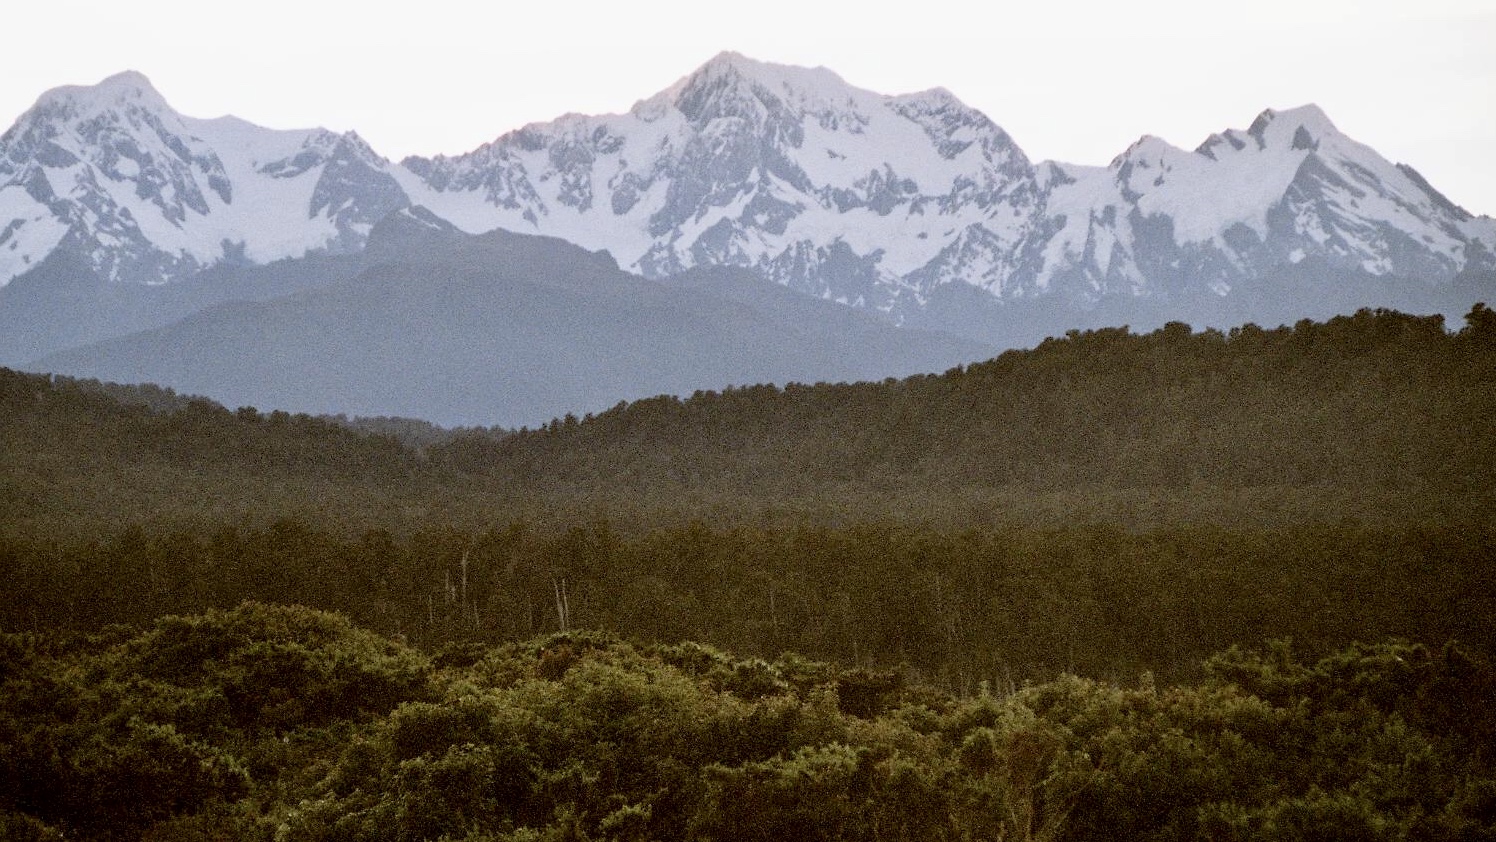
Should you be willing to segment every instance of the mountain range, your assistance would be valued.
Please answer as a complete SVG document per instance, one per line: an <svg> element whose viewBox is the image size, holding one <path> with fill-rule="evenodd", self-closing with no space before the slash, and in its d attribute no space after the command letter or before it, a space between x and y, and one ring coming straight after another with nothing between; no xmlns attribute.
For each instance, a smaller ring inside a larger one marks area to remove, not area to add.
<svg viewBox="0 0 1496 842"><path fill-rule="evenodd" d="M428 273L434 264L477 267L497 242L540 236L534 248L580 249L527 263L530 304L559 313L559 289L585 303L588 316L556 335L550 320L539 331L557 349L580 336L626 342L641 313L625 302L705 295L765 323L810 324L832 310L813 307L815 298L862 313L854 333L865 337L902 325L933 353L880 367L880 352L841 333L797 358L858 360L858 365L702 369L686 379L657 378L669 390L747 382L754 377L889 375L1032 342L1070 328L1126 323L1145 328L1171 319L1220 326L1290 321L1369 306L1457 313L1496 290L1496 220L1458 208L1408 165L1393 164L1338 130L1315 105L1262 113L1246 127L1211 135L1193 152L1142 137L1104 168L1033 161L989 118L940 89L895 97L858 89L827 70L758 63L726 52L624 114L565 117L502 135L470 153L390 162L352 132L267 130L231 117L199 121L176 113L139 73L47 92L0 138L0 362L104 375L124 374L111 364L134 355L133 375L175 384L165 375L245 360L206 343L190 354L176 342L210 333L242 352L249 326L317 304L351 308L343 324L368 322L369 291L382 284L422 288L389 267L401 263L390 250L378 251L381 220L424 220L424 258L404 262L405 272ZM587 290L557 282L548 266L586 264L592 253L614 280ZM212 382L305 376L268 369L255 376L218 370ZM707 337L721 312L698 311L702 322L674 335ZM487 312L492 300L450 302L456 311ZM519 322L494 321L489 328L523 334ZM741 359L766 360L767 338ZM662 365L656 357L633 357L644 372ZM770 281L785 291L765 310ZM530 407L565 409L566 396ZM352 336L343 348L355 360L361 348ZM626 392L656 387L642 376ZM379 410L381 401L353 401L361 409ZM497 264L482 271L520 279ZM414 330L386 320L381 331Z"/></svg>

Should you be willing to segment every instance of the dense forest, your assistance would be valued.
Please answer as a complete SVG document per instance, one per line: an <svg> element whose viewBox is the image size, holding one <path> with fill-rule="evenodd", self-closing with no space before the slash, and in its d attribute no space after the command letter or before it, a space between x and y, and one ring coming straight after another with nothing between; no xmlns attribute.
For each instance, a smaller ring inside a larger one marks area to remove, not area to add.
<svg viewBox="0 0 1496 842"><path fill-rule="evenodd" d="M831 527L713 528L697 522L627 534L603 521L557 529L520 522L480 533L440 527L399 535L377 529L347 538L291 519L260 528L227 526L207 534L130 528L106 539L67 546L21 541L0 542L0 614L9 630L87 630L109 623L143 624L162 614L232 607L245 600L299 604L342 613L365 626L427 648L459 642L494 643L579 628L606 629L644 640L692 640L762 657L790 651L852 665L895 667L954 692L970 692L982 681L1004 686L1067 672L1125 680L1149 670L1168 680L1196 678L1200 660L1231 645L1291 636L1308 654L1391 637L1437 642L1458 639L1488 657L1496 654L1496 531L1489 527L1390 527L1344 524L1235 531L1199 525L1132 533L1104 526L1058 530L996 529L955 533L883 523Z"/></svg>
<svg viewBox="0 0 1496 842"><path fill-rule="evenodd" d="M1271 329L1076 332L947 373L877 383L750 386L645 400L527 430L442 430L415 420L322 418L221 405L161 389L0 372L0 837L27 839L1100 839L1496 839L1491 663L1496 647L1496 313L1479 304L1453 332L1438 318L1377 311Z"/></svg>
<svg viewBox="0 0 1496 842"><path fill-rule="evenodd" d="M90 629L260 600L340 611L366 627L428 647L459 641L498 642L591 627L652 640L695 640L766 658L787 649L843 663L904 667L959 693L983 680L1013 682L1059 674L1196 676L1202 659L1231 645L1291 636L1311 654L1392 636L1439 644L1452 637L1487 653L1496 637L1496 313L1477 305L1457 332L1437 318L1378 311L1290 327L1194 333L1178 324L1139 337L1120 329L1078 333L946 374L873 384L749 387L627 404L596 417L559 419L540 430L441 431L416 421L326 419L222 406L168 392L0 371L0 573L13 585L0 596L0 627L13 630Z"/></svg>

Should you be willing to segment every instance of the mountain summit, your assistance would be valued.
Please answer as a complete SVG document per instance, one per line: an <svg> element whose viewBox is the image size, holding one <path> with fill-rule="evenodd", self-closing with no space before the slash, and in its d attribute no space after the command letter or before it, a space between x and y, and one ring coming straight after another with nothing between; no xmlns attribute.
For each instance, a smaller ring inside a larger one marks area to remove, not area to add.
<svg viewBox="0 0 1496 842"><path fill-rule="evenodd" d="M627 115L574 116L510 133L466 156L404 161L422 184L406 188L424 204L472 231L492 226L557 235L592 248L607 248L625 268L659 278L699 265L732 265L756 270L775 282L842 302L890 310L907 284L904 277L929 263L965 222L1001 205L1031 211L1036 192L1032 165L1008 135L980 113L939 90L895 98L851 87L829 70L779 66L725 52L666 90L637 104Z"/></svg>

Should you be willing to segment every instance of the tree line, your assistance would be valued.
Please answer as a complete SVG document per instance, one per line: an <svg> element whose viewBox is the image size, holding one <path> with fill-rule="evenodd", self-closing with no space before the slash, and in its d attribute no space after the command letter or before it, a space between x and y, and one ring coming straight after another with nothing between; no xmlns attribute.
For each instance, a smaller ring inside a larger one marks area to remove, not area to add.
<svg viewBox="0 0 1496 842"><path fill-rule="evenodd" d="M1398 518L1457 518L1489 514L1496 458L1496 328L1491 311L1477 304L1463 329L1450 334L1441 318L1369 310L1319 323L1309 321L1269 330L1250 324L1225 333L1173 323L1141 337L1119 328L1080 332L949 372L880 383L755 386L627 403L594 417L562 420L504 437L470 436L435 449L449 464L543 494L720 494L744 500L794 500L837 492L855 498L946 495L968 489L987 494L1009 490L1083 498L1101 492L1166 499L1184 492L1226 501L1241 488L1318 489L1331 499L1321 513L1335 520L1335 507L1366 505Z"/></svg>
<svg viewBox="0 0 1496 842"><path fill-rule="evenodd" d="M1214 651L1288 636L1315 654L1365 639L1457 640L1485 656L1496 655L1496 531L1489 527L1314 525L1244 531L1197 525L1135 533L1104 525L1055 530L1009 528L952 532L889 522L834 526L712 527L696 522L629 533L602 521L551 527L520 520L478 532L441 526L401 536L381 529L350 536L283 519L264 528L227 526L209 534L129 528L109 538L73 546L0 539L0 629L94 629L114 623L145 624L161 614L228 608L247 600L338 610L370 629L431 649L466 642L493 644L583 628L602 629L645 641L694 640L765 658L790 650L842 663L903 670L953 692L973 692L981 681L1011 685L1064 672L1123 679L1149 671L1169 680L1194 678L1199 663Z"/></svg>

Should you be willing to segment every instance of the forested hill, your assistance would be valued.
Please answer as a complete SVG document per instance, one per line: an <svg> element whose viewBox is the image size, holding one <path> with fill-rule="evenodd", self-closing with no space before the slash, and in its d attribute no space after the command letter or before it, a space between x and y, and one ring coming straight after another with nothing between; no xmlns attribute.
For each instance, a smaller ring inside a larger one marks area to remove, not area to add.
<svg viewBox="0 0 1496 842"><path fill-rule="evenodd" d="M721 495L761 501L839 500L838 506L880 508L880 501L899 500L931 517L966 511L958 500L1006 501L1032 510L1036 498L1106 519L1109 505L1134 511L1156 500L1192 500L1189 517L1251 514L1279 505L1288 517L1386 516L1464 520L1490 517L1496 455L1496 313L1478 304L1460 331L1448 332L1441 318L1379 311L1273 329L1248 325L1224 334L1175 323L1143 336L1120 328L1076 333L944 374L865 384L743 388L634 402L581 421L570 418L504 438L468 437L437 449L445 461L539 493L604 497L625 492L647 499ZM1295 500L1309 503L1310 511L1293 511Z"/></svg>
<svg viewBox="0 0 1496 842"><path fill-rule="evenodd" d="M394 436L363 433L329 419L243 408L232 411L208 400L183 396L154 386L120 386L0 370L0 534L34 533L66 542L141 523L215 524L248 518L262 522L292 513L328 521L349 520L362 526L385 523L411 501L428 498L452 484L452 475L428 464Z"/></svg>
<svg viewBox="0 0 1496 842"><path fill-rule="evenodd" d="M518 509L687 515L750 520L771 511L795 517L887 517L960 526L1000 523L1052 526L1102 521L1145 527L1167 523L1270 524L1356 520L1489 524L1496 499L1496 313L1478 304L1459 331L1447 331L1441 319L1378 311L1272 329L1244 326L1226 334L1174 324L1142 336L1121 328L1081 332L945 373L877 383L758 386L625 403L595 417L560 419L539 430L420 436L421 446L304 416L223 407L149 388L101 390L70 381L0 371L0 501L11 528L233 518L299 517L399 529L436 517L478 524ZM398 421L374 427L399 433Z"/></svg>

